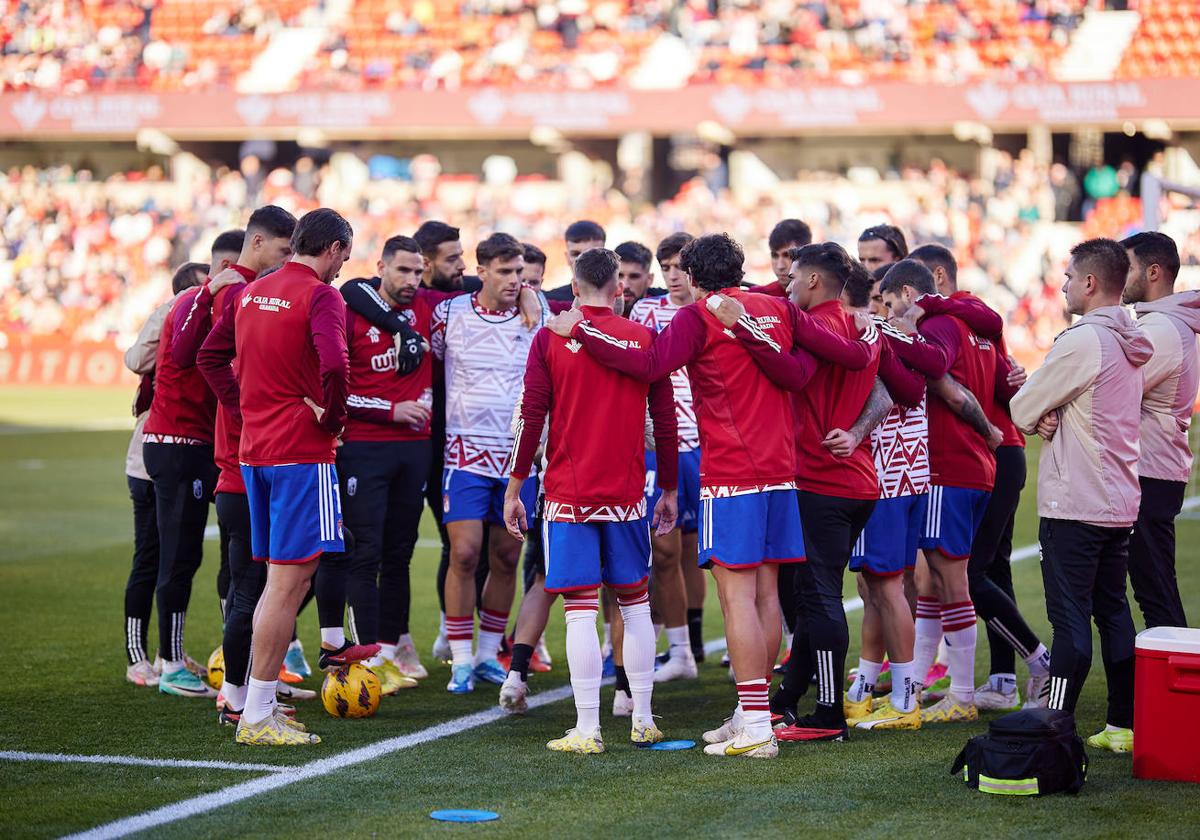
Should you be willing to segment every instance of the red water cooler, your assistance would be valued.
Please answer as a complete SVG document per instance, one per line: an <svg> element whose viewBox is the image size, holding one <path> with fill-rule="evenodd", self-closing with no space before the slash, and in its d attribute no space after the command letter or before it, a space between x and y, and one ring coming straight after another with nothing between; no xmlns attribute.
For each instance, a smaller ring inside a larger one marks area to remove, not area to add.
<svg viewBox="0 0 1200 840"><path fill-rule="evenodd" d="M1200 629L1157 627L1141 632L1136 639L1136 656L1133 772L1136 778L1200 782L1200 699Z"/></svg>

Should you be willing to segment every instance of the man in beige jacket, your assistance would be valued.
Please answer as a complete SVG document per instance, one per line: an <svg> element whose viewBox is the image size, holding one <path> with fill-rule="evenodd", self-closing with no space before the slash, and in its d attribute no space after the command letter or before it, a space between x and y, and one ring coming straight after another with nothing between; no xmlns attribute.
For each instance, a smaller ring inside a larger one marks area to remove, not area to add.
<svg viewBox="0 0 1200 840"><path fill-rule="evenodd" d="M1130 263L1123 247L1110 239L1093 239L1071 250L1063 290L1069 312L1081 317L1058 337L1045 361L1010 402L1013 420L1024 433L1037 432L1047 439L1040 456L1038 484L1042 570L1048 614L1054 630L1049 707L1073 712L1092 662L1091 619L1097 624L1108 685L1107 727L1087 740L1091 746L1123 753L1132 750L1134 641L1135 631L1125 593L1130 530L1137 518L1141 492L1137 474L1142 377L1140 369L1151 357L1152 345L1119 303Z"/></svg>
<svg viewBox="0 0 1200 840"><path fill-rule="evenodd" d="M1139 470L1142 498L1138 519L1131 536L1129 574L1133 590L1148 628L1158 626L1188 627L1176 579L1175 558L1175 520L1182 508L1193 460L1187 437L1200 383L1200 356L1195 335L1200 332L1200 291L1173 291L1181 260L1173 239L1158 232L1142 232L1122 241L1131 262L1122 301L1134 305L1139 325L1154 346L1154 357L1143 367L1144 392L1141 408L1141 449Z"/></svg>

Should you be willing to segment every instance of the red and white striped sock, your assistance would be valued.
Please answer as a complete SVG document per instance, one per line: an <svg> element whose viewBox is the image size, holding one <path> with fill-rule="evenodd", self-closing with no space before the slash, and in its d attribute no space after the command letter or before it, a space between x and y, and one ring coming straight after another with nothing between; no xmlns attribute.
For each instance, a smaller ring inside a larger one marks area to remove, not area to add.
<svg viewBox="0 0 1200 840"><path fill-rule="evenodd" d="M655 650L656 646L648 593L644 589L636 593L622 593L617 595L617 602L625 625L623 647L623 660L633 702L633 725L649 725L652 721L652 698Z"/></svg>
<svg viewBox="0 0 1200 840"><path fill-rule="evenodd" d="M480 620L480 629L475 660L476 664L496 657L506 630L509 613L480 608L479 612Z"/></svg>
<svg viewBox="0 0 1200 840"><path fill-rule="evenodd" d="M976 613L972 601L942 603L942 629L946 640L948 657L948 668L951 681L950 694L961 703L972 703L974 699L975 684L974 679L975 655L977 639Z"/></svg>
<svg viewBox="0 0 1200 840"><path fill-rule="evenodd" d="M769 685L765 678L736 683L743 724L743 730L751 740L765 740L771 733L769 697Z"/></svg>
<svg viewBox="0 0 1200 840"><path fill-rule="evenodd" d="M472 665L472 644L474 633L474 619L473 615L459 616L453 616L447 615L445 620L446 626L446 636L452 652L453 666Z"/></svg>
<svg viewBox="0 0 1200 840"><path fill-rule="evenodd" d="M914 679L923 683L926 675L933 663L942 635L942 607L937 599L918 596L916 609L913 669Z"/></svg>
<svg viewBox="0 0 1200 840"><path fill-rule="evenodd" d="M577 713L577 729L585 735L599 728L600 685L603 667L599 638L596 631L596 619L599 608L598 598L594 596L583 598L567 595L563 597L566 625L566 648L569 671Z"/></svg>

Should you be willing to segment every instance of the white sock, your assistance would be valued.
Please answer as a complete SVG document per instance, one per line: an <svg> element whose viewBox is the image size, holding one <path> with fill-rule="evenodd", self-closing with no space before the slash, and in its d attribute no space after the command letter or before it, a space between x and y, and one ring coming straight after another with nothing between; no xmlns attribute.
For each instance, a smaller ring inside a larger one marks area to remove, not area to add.
<svg viewBox="0 0 1200 840"><path fill-rule="evenodd" d="M577 728L582 734L590 733L599 728L600 687L603 665L595 624L595 620L599 610L599 603L597 598L584 599L573 597L564 597L566 627L566 648L569 671L577 714Z"/></svg>
<svg viewBox="0 0 1200 840"><path fill-rule="evenodd" d="M1034 677L1043 677L1049 675L1050 657L1050 653L1047 649L1044 644L1039 643L1038 647L1025 660L1029 668L1030 675Z"/></svg>
<svg viewBox="0 0 1200 840"><path fill-rule="evenodd" d="M488 631L481 628L478 636L477 651L474 660L476 664L486 661L490 659L495 659L498 653L504 634L500 632Z"/></svg>
<svg viewBox="0 0 1200 840"><path fill-rule="evenodd" d="M912 661L900 663L892 660L890 668L892 676L892 689L890 697L890 702L894 709L900 712L910 712L915 708L916 698L916 691L914 683L914 665Z"/></svg>
<svg viewBox="0 0 1200 840"><path fill-rule="evenodd" d="M950 695L964 703L973 703L975 690L974 673L977 630L975 609L971 600L949 604L942 604L943 635L945 639L949 673L951 681Z"/></svg>
<svg viewBox="0 0 1200 840"><path fill-rule="evenodd" d="M328 648L336 650L345 645L346 641L343 627L339 626L337 627L321 628L320 633L322 645Z"/></svg>
<svg viewBox="0 0 1200 840"><path fill-rule="evenodd" d="M915 622L915 636L913 664L914 668L914 680L923 684L927 673L932 665L937 649L942 637L941 605L936 598L918 597Z"/></svg>
<svg viewBox="0 0 1200 840"><path fill-rule="evenodd" d="M1010 694L1016 689L1016 675L1011 673L997 673L989 675L989 685L992 690L1006 694Z"/></svg>
<svg viewBox="0 0 1200 840"><path fill-rule="evenodd" d="M398 645L394 643L390 644L380 643L380 654L384 659L389 660L393 659L396 657Z"/></svg>
<svg viewBox="0 0 1200 840"><path fill-rule="evenodd" d="M396 645L397 649L404 648L416 648L412 639L411 634L406 633L401 635Z"/></svg>
<svg viewBox="0 0 1200 840"><path fill-rule="evenodd" d="M439 614L439 636L446 636L446 616L443 610Z"/></svg>
<svg viewBox="0 0 1200 840"><path fill-rule="evenodd" d="M288 651L294 650L298 650L303 651L303 646L300 640L298 638L291 641L288 646Z"/></svg>
<svg viewBox="0 0 1200 840"><path fill-rule="evenodd" d="M666 628L666 634L670 651L672 656L678 655L692 657L690 642L689 629L686 624L682 626Z"/></svg>
<svg viewBox="0 0 1200 840"><path fill-rule="evenodd" d="M770 716L768 697L769 687L765 678L736 683L743 723L742 730L753 740L766 739L771 735Z"/></svg>
<svg viewBox="0 0 1200 840"><path fill-rule="evenodd" d="M448 641L452 654L452 665L456 667L462 665L472 665L474 661L472 650L473 641L470 639L456 639Z"/></svg>
<svg viewBox="0 0 1200 840"><path fill-rule="evenodd" d="M858 665L858 671L854 682L848 691L848 695L851 702L859 703L866 699L870 698L883 667L883 662L874 662L860 658Z"/></svg>
<svg viewBox="0 0 1200 840"><path fill-rule="evenodd" d="M525 685L526 681L522 680L519 673L514 670L510 670L506 676L504 685Z"/></svg>
<svg viewBox="0 0 1200 840"><path fill-rule="evenodd" d="M624 666L633 702L633 724L643 726L652 722L651 717L655 648L649 598L645 592L626 603L622 603L624 597L618 596L618 604L625 626L623 645ZM682 628L686 643L687 631L686 626Z"/></svg>
<svg viewBox="0 0 1200 840"><path fill-rule="evenodd" d="M946 640L943 638L939 643L934 661L937 663L944 664L948 666L949 662L947 646Z"/></svg>
<svg viewBox="0 0 1200 840"><path fill-rule="evenodd" d="M369 668L374 668L384 664L385 659L381 653L379 653L374 656L366 660L364 664Z"/></svg>
<svg viewBox="0 0 1200 840"><path fill-rule="evenodd" d="M1120 727L1110 724L1106 723L1105 730L1107 732L1120 732L1125 731L1126 727Z"/></svg>
<svg viewBox="0 0 1200 840"><path fill-rule="evenodd" d="M182 661L164 660L163 663L162 674L166 675L175 673L185 668L185 663Z"/></svg>
<svg viewBox="0 0 1200 840"><path fill-rule="evenodd" d="M276 699L277 680L257 680L251 676L249 683L243 711L243 718L249 723L257 724L269 717L274 711Z"/></svg>
<svg viewBox="0 0 1200 840"><path fill-rule="evenodd" d="M236 711L244 710L247 694L247 687L234 685L228 681L223 684L221 693L225 700L227 708Z"/></svg>

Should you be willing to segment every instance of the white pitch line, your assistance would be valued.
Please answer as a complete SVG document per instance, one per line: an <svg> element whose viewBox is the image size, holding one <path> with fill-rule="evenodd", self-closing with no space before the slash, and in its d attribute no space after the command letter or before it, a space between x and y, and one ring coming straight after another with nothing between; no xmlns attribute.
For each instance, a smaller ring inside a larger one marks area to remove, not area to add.
<svg viewBox="0 0 1200 840"><path fill-rule="evenodd" d="M278 773L290 771L292 767L279 765L230 762L211 760L157 759L130 756L110 755L85 755L12 751L0 751L0 760L21 761L35 761L55 763L78 763L179 768L191 768Z"/></svg>

